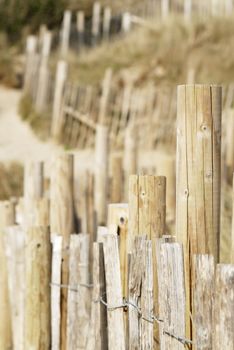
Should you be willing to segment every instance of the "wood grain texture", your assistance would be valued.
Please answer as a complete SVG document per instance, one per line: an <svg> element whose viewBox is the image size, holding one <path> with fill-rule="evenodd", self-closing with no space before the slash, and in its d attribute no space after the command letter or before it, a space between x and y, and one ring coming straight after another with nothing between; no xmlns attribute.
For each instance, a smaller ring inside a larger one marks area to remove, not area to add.
<svg viewBox="0 0 234 350"><path fill-rule="evenodd" d="M213 334L213 343L212 350L225 349L230 349L230 350L234 348L234 330L233 326L234 312L234 265L218 265L216 270L215 291L214 307L213 311L214 315Z"/></svg>
<svg viewBox="0 0 234 350"><path fill-rule="evenodd" d="M146 238L143 236L138 236L134 238L133 246L133 250L131 254L129 270L129 283L128 298L130 303L138 307L140 306L141 288L142 282L143 268L145 267L143 263L144 256L145 250L144 252ZM128 347L130 350L139 349L140 347L140 322L138 312L136 308L130 305L129 304L128 321Z"/></svg>
<svg viewBox="0 0 234 350"><path fill-rule="evenodd" d="M86 350L108 350L107 327L107 311L104 305L97 301L102 297L106 302L106 290L105 281L104 264L103 243L93 243L93 281L92 302L91 315L89 335L87 341L87 345Z"/></svg>
<svg viewBox="0 0 234 350"><path fill-rule="evenodd" d="M221 87L206 85L184 85L178 87L177 110L177 171L176 196L177 200L176 207L176 236L178 241L184 245L184 250L187 304L187 337L190 337L190 325L189 315L191 302L190 289L190 268L192 265L192 258L193 254L210 254L214 255L216 263L219 259L219 238L220 216L220 162L221 144L220 140L221 132L221 98L222 92Z"/></svg>
<svg viewBox="0 0 234 350"><path fill-rule="evenodd" d="M9 294L12 326L13 344L13 348L17 350L24 350L24 310L25 288L25 232L18 226L10 226L5 229L4 241L5 243L5 249L7 261L8 279Z"/></svg>
<svg viewBox="0 0 234 350"><path fill-rule="evenodd" d="M81 350L86 348L86 343L88 334L88 330L90 314L91 290L87 287L90 281L89 270L89 234L82 234L74 235L76 234L70 236L70 247L69 270L69 281L68 296L67 331L67 349L72 350Z"/></svg>
<svg viewBox="0 0 234 350"><path fill-rule="evenodd" d="M70 240L70 234L72 234L74 229L74 214L73 191L73 156L65 153L54 158L51 167L51 172L50 209L50 225L51 233L61 234L63 238L62 271L62 284L68 284L69 278L69 257L67 249L69 248ZM63 288L61 291L61 341L60 345L62 350L66 349L66 334L67 326L66 328L67 318L67 289Z"/></svg>
<svg viewBox="0 0 234 350"><path fill-rule="evenodd" d="M10 202L4 201L0 203L0 267L1 265L0 274L0 308L1 312L0 313L0 349L3 350L7 349L11 349L12 345L12 330L11 319L10 306L8 286L7 269L7 263L5 254L4 237L4 229L8 226L14 225L15 221L15 216L14 205Z"/></svg>
<svg viewBox="0 0 234 350"><path fill-rule="evenodd" d="M51 346L51 339L50 324L51 320L50 297L51 267L51 251L49 229L42 227L33 227L27 232L26 239L26 247L25 254L26 268L25 272L26 276L25 289L25 349L37 349L49 350Z"/></svg>
<svg viewBox="0 0 234 350"><path fill-rule="evenodd" d="M154 309L153 304L154 306L153 293L153 264L152 245L152 241L146 240L144 245L143 252L143 273L142 277L141 298L141 308L142 314L147 318L145 319L151 320L150 318L154 313ZM154 348L153 341L154 331L154 327L153 323L143 319L142 318L141 323L140 349L145 350L149 350Z"/></svg>
<svg viewBox="0 0 234 350"><path fill-rule="evenodd" d="M60 332L61 312L60 307L61 295L60 291L61 277L62 253L62 235L51 234L52 250L52 274L51 279L52 283L51 288L51 331L52 341L51 350L60 350Z"/></svg>
<svg viewBox="0 0 234 350"><path fill-rule="evenodd" d="M159 317L164 321L160 326L160 349L165 350L183 350L185 346L172 337L167 335L165 332L169 332L179 337L185 338L185 312L186 308L185 301L184 268L183 263L183 254L182 245L175 243L162 243L160 247L160 254L158 267L159 289Z"/></svg>
<svg viewBox="0 0 234 350"><path fill-rule="evenodd" d="M214 298L215 267L214 262L214 257L207 255L194 255L193 290L193 331L194 349L199 350L212 350L212 310Z"/></svg>
<svg viewBox="0 0 234 350"><path fill-rule="evenodd" d="M106 288L107 302L109 306L117 306L122 305L123 301L121 283L120 266L117 235L109 233L108 235L104 236L104 244L103 242L104 252L105 271L106 277ZM109 349L115 349L124 350L125 348L124 320L123 315L123 311L120 307L116 309L112 309L107 311L108 327L108 343Z"/></svg>
<svg viewBox="0 0 234 350"><path fill-rule="evenodd" d="M110 195L111 199L111 203L121 203L123 195L123 176L122 161L122 157L118 155L114 155L111 160L111 193Z"/></svg>

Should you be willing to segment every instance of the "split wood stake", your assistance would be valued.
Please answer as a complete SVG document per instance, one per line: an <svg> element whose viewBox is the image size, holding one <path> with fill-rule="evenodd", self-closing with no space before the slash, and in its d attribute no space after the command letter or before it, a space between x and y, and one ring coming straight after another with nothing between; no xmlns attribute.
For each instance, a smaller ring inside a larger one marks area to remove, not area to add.
<svg viewBox="0 0 234 350"><path fill-rule="evenodd" d="M232 230L231 235L232 239L231 252L230 261L233 265L234 263L234 173L233 176L233 180L232 197Z"/></svg>
<svg viewBox="0 0 234 350"><path fill-rule="evenodd" d="M70 246L69 269L69 277L68 300L67 327L67 349L72 350L80 350L85 348L88 334L90 311L90 290L88 286L90 282L89 273L89 234L73 234L70 238Z"/></svg>
<svg viewBox="0 0 234 350"><path fill-rule="evenodd" d="M12 348L12 329L11 318L10 305L8 285L7 268L7 264L5 252L4 239L4 231L6 227L14 225L15 221L15 215L14 206L11 202L5 201L0 203L0 267L1 265L0 274L0 311L1 309L0 316L0 349L3 350Z"/></svg>
<svg viewBox="0 0 234 350"><path fill-rule="evenodd" d="M108 350L107 331L107 312L105 306L101 303L97 301L102 297L106 301L105 295L106 289L105 285L104 262L103 247L102 243L93 243L93 281L92 304L90 326L91 330L88 337L87 346L87 350Z"/></svg>
<svg viewBox="0 0 234 350"><path fill-rule="evenodd" d="M84 42L84 38L85 24L85 19L84 12L82 11L78 11L77 14L77 27L78 37L78 41L79 49L83 46Z"/></svg>
<svg viewBox="0 0 234 350"><path fill-rule="evenodd" d="M111 22L111 8L108 6L104 8L103 23L103 36L104 40L108 40L110 36Z"/></svg>
<svg viewBox="0 0 234 350"><path fill-rule="evenodd" d="M104 261L105 265L106 285L106 289L107 303L109 307L121 305L123 302L121 285L120 266L117 235L110 233L104 237ZM109 349L114 349L125 350L125 342L124 325L123 310L120 308L112 309L107 309L108 326L108 343Z"/></svg>
<svg viewBox="0 0 234 350"><path fill-rule="evenodd" d="M107 215L107 194L108 189L107 185L108 181L108 144L109 134L107 126L101 125L97 125L96 135L95 150L95 209L97 216L97 224L102 225L106 223Z"/></svg>
<svg viewBox="0 0 234 350"><path fill-rule="evenodd" d="M234 336L233 321L234 299L234 265L218 265L216 269L215 293L214 306L214 322L212 331L213 339L213 345L212 349L216 350L221 349L234 349Z"/></svg>
<svg viewBox="0 0 234 350"><path fill-rule="evenodd" d="M122 161L122 157L118 155L113 155L112 159L111 160L111 203L121 203L122 199L123 176Z"/></svg>
<svg viewBox="0 0 234 350"><path fill-rule="evenodd" d="M25 349L49 350L51 343L50 325L51 323L50 300L51 267L51 254L50 237L48 228L42 227L33 227L28 230L26 237L26 248L25 252L26 272L26 276L25 289L26 293L25 298Z"/></svg>
<svg viewBox="0 0 234 350"><path fill-rule="evenodd" d="M62 235L51 234L52 250L52 260L51 293L51 337L52 335L51 348L53 350L60 350L60 338L61 312L60 307L61 295L60 291L61 291L60 287L61 283L61 276L62 254Z"/></svg>
<svg viewBox="0 0 234 350"><path fill-rule="evenodd" d="M92 44L95 45L96 45L99 38L100 32L100 20L101 10L101 6L99 2L94 2L93 9L92 26Z"/></svg>
<svg viewBox="0 0 234 350"><path fill-rule="evenodd" d="M32 93L34 81L35 68L35 64L37 59L37 43L38 45L37 37L33 35L31 35L27 37L26 48L26 63L24 81L24 93L28 94Z"/></svg>
<svg viewBox="0 0 234 350"><path fill-rule="evenodd" d="M64 13L62 28L61 35L61 54L63 57L67 55L69 48L70 33L71 27L71 21L72 15L71 11L66 10Z"/></svg>
<svg viewBox="0 0 234 350"><path fill-rule="evenodd" d="M129 177L132 175L137 174L138 170L138 158L137 137L137 127L133 124L132 124L127 127L125 134L124 149L124 154L123 165L124 169L125 195L126 200L128 196L129 184Z"/></svg>
<svg viewBox="0 0 234 350"><path fill-rule="evenodd" d="M112 71L109 67L105 72L105 75L102 84L102 95L101 95L99 111L98 120L100 124L106 125L107 121L107 109L109 96L111 88L112 76Z"/></svg>
<svg viewBox="0 0 234 350"><path fill-rule="evenodd" d="M160 253L158 261L158 277L159 299L159 316L163 321L160 326L160 343L161 349L170 350L175 349L180 350L184 350L184 345L174 338L164 332L168 331L178 337L179 336L185 339L185 331L186 325L185 312L186 308L185 299L184 271L183 254L183 249L181 244L177 243L160 243Z"/></svg>
<svg viewBox="0 0 234 350"><path fill-rule="evenodd" d="M176 190L177 194L176 213L176 236L178 241L183 244L184 250L187 305L187 337L190 338L190 317L189 319L191 301L190 286L192 259L193 254L209 254L214 255L216 263L219 259L219 240L220 218L220 178L221 168L220 164L221 144L221 109L222 101L221 97L222 93L221 87L209 85L184 85L178 87L177 132L177 177Z"/></svg>
<svg viewBox="0 0 234 350"><path fill-rule="evenodd" d="M68 70L68 66L66 62L64 61L59 61L57 65L55 87L53 106L52 115L52 127L51 132L52 136L58 143L59 139L60 141L61 131L63 124L62 115L63 117L62 111L63 97L66 79L67 79Z"/></svg>
<svg viewBox="0 0 234 350"><path fill-rule="evenodd" d="M24 350L24 312L25 290L25 232L18 226L10 226L5 229L5 237L4 237L7 262L8 278L9 294L11 313L12 326L13 344L13 348L19 350Z"/></svg>
<svg viewBox="0 0 234 350"><path fill-rule="evenodd" d="M67 249L69 248L70 240L70 236L74 231L74 215L73 192L73 156L68 154L62 154L54 158L52 165L51 178L50 207L50 223L51 233L61 234L63 238L63 244L62 277L61 282L67 286L69 279L69 255ZM67 289L62 287L61 292L61 344L61 350L66 349L66 334L67 326L66 328L67 316Z"/></svg>
<svg viewBox="0 0 234 350"><path fill-rule="evenodd" d="M212 311L214 296L215 269L213 256L205 255L194 255L194 270L193 293L193 340L196 345L196 350L202 349L212 350Z"/></svg>

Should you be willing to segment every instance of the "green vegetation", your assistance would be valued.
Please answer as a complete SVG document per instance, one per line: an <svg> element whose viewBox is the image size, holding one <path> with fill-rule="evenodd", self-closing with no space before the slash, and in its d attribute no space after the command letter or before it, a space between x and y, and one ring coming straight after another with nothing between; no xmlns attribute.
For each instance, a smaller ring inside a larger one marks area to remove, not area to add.
<svg viewBox="0 0 234 350"><path fill-rule="evenodd" d="M40 139L45 140L49 137L50 133L50 118L51 113L48 111L47 113L41 114L40 115L36 112L31 99L30 96L26 95L21 98L19 108L19 113L22 119L28 122L31 127Z"/></svg>

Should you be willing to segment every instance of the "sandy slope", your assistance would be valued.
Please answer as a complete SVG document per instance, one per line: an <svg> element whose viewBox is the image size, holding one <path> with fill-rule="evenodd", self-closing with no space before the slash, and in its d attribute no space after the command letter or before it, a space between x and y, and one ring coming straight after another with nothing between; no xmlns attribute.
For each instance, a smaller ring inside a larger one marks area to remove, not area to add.
<svg viewBox="0 0 234 350"><path fill-rule="evenodd" d="M13 161L24 162L28 160L47 160L54 154L59 152L60 148L56 145L50 142L45 143L39 140L26 122L22 121L18 113L18 103L21 95L20 91L7 89L0 86L0 162L9 162Z"/></svg>

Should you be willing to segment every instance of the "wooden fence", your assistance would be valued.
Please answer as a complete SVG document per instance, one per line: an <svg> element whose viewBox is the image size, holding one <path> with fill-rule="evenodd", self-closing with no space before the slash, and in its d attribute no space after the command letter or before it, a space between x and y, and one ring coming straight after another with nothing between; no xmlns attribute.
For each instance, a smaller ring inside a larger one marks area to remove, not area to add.
<svg viewBox="0 0 234 350"><path fill-rule="evenodd" d="M177 143L176 226L175 237L166 235L167 219L166 180L165 176L137 175L137 156L134 142L126 143L126 154L128 169L123 169L122 156L110 153L110 135L107 124L98 124L95 140L95 161L88 173L80 172L81 164L78 154L62 154L54 158L50 164L34 163L26 164L24 181L24 198L0 203L0 225L1 229L0 254L1 263L0 282L0 349L111 349L213 349L233 349L234 343L233 319L234 268L232 264L234 252L230 246L230 264L219 264L221 164L221 88L216 86L188 85L178 87L177 106ZM46 165L50 171L50 191L45 191L46 176L45 170ZM123 203L125 187L127 190L127 202ZM134 128L129 131L134 134Z"/></svg>

